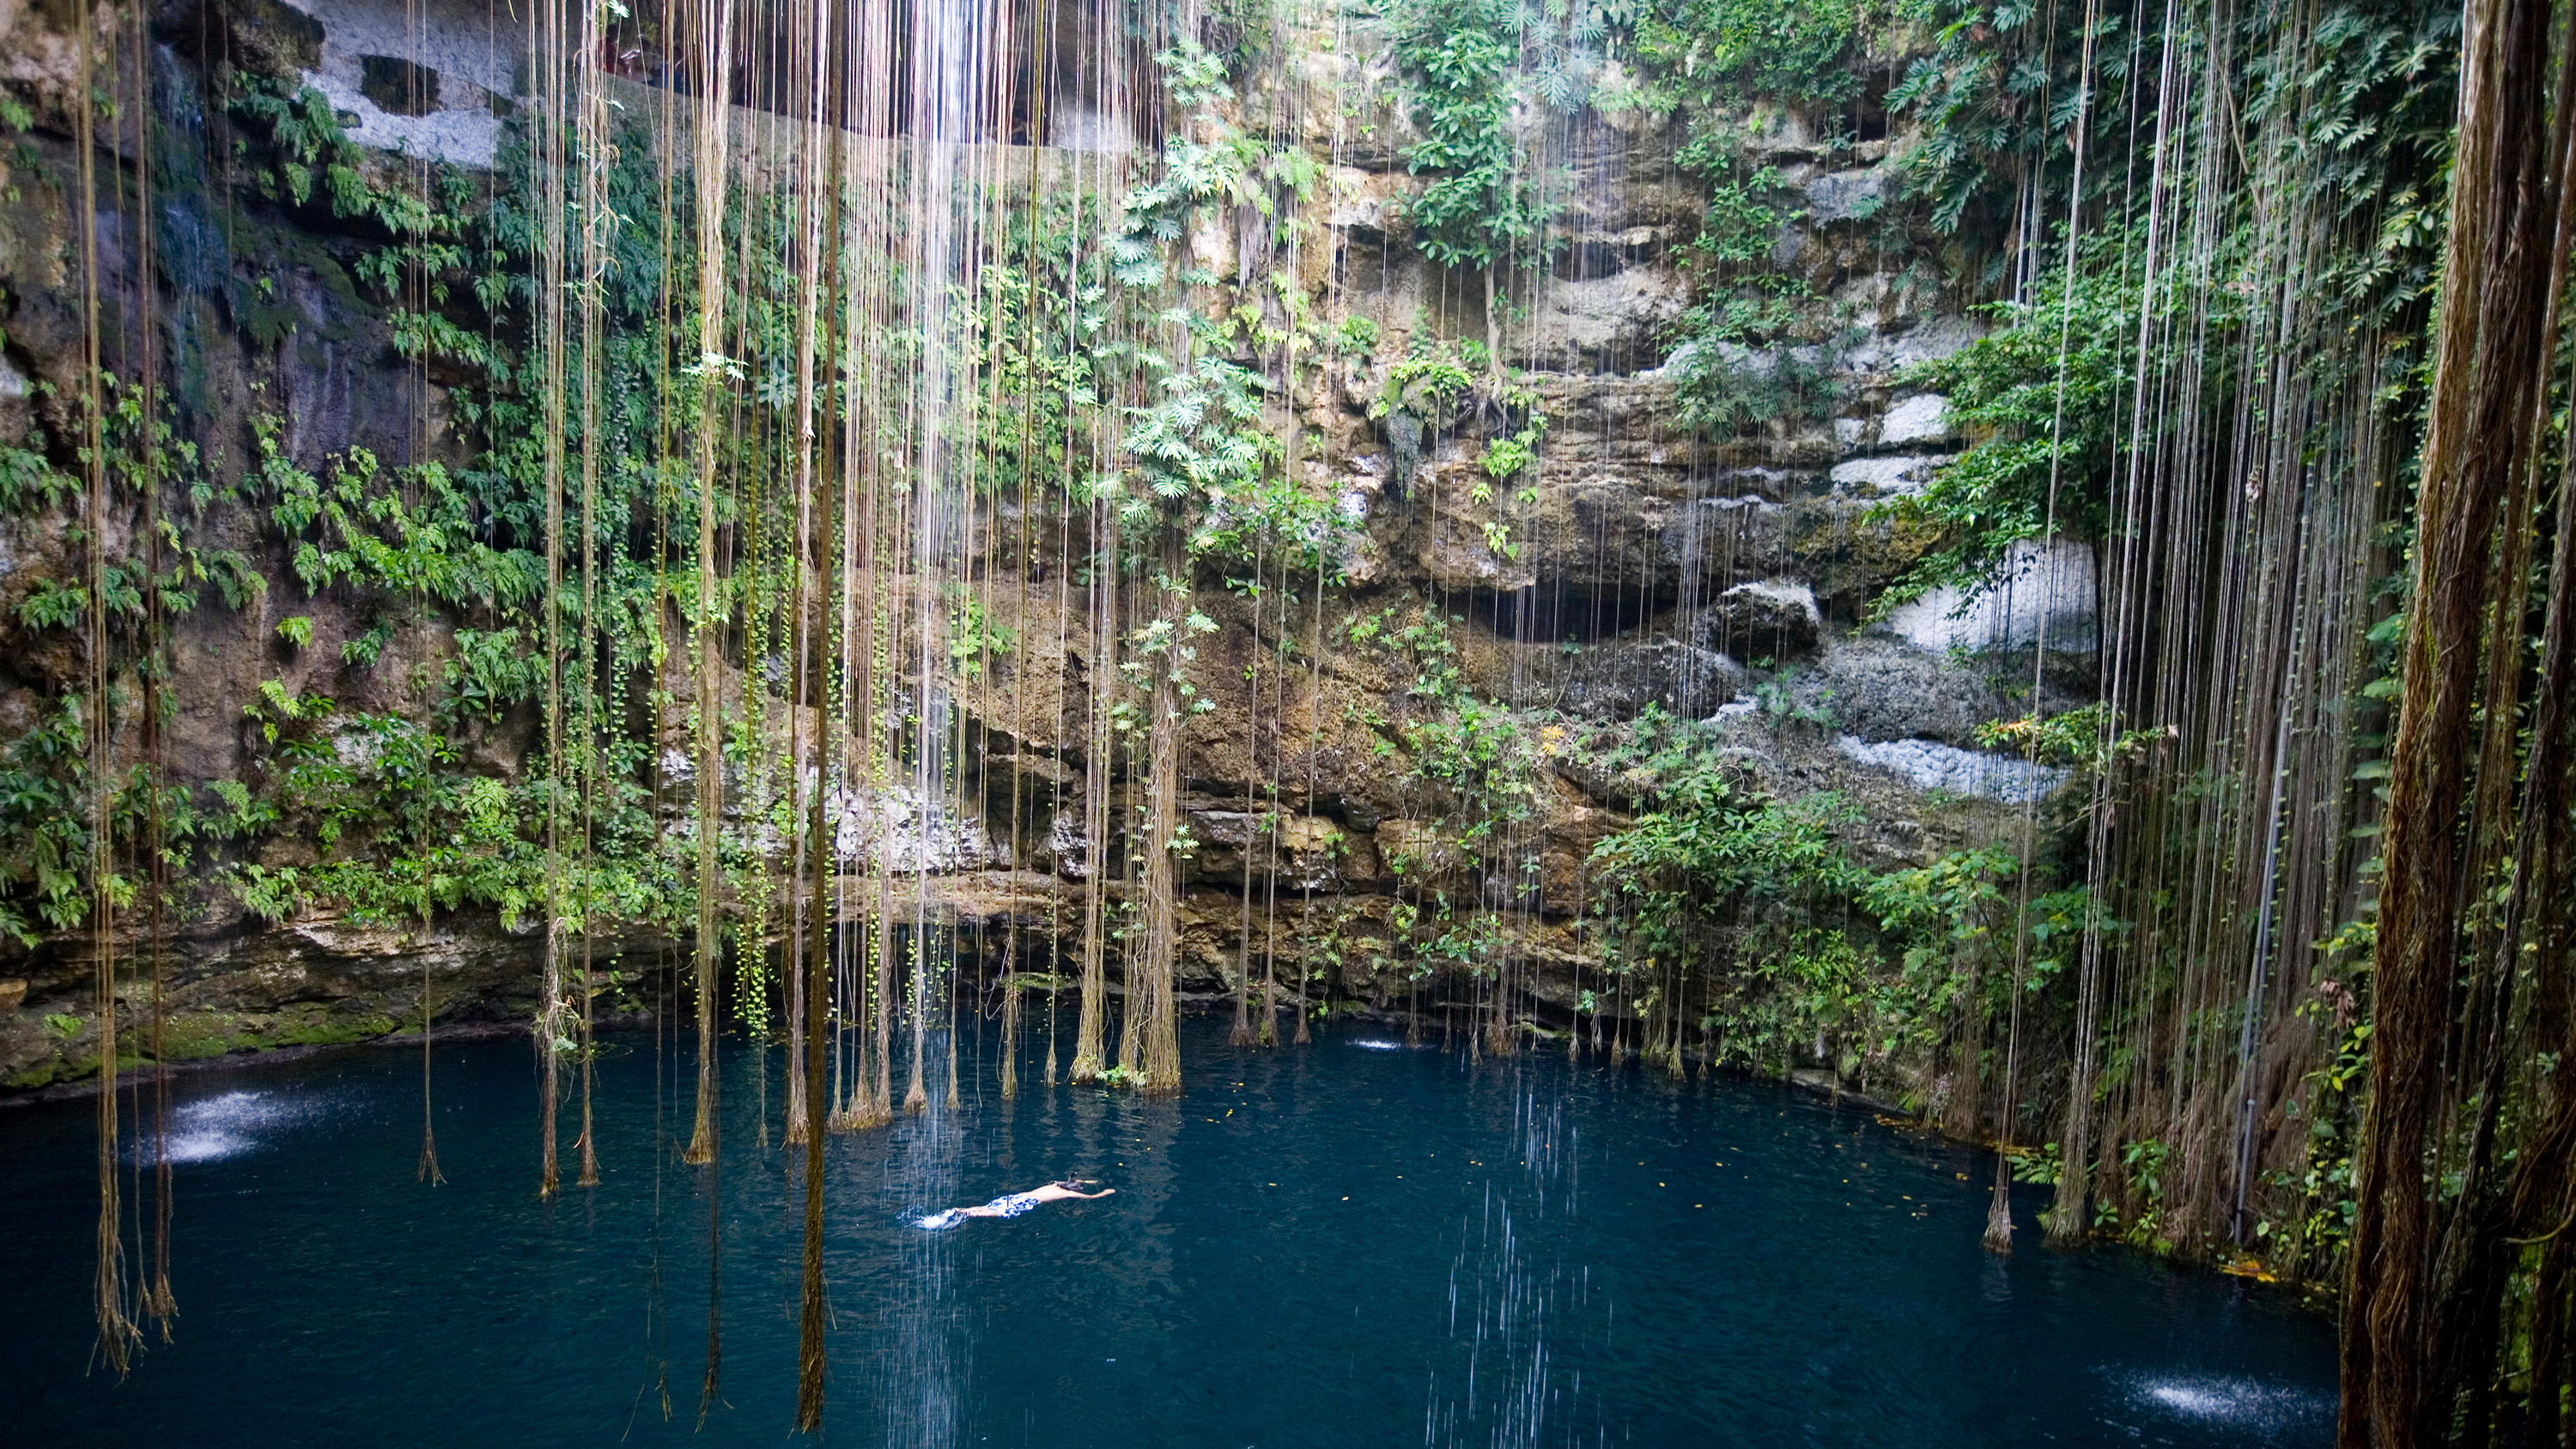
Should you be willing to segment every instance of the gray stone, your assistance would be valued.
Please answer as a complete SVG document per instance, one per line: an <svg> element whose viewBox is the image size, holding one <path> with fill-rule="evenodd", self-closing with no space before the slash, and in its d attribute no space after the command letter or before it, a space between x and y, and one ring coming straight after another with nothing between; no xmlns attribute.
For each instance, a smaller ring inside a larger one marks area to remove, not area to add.
<svg viewBox="0 0 2576 1449"><path fill-rule="evenodd" d="M1844 370L1856 373L1887 373L1954 355L1983 336L1984 329L1974 320L1952 314L1937 314L1925 317L1909 327L1870 333L1848 349L1839 361Z"/></svg>
<svg viewBox="0 0 2576 1449"><path fill-rule="evenodd" d="M1869 457L1849 459L1832 467L1830 478L1836 489L1880 497L1897 496L1915 491L1929 482L1936 468L1951 460L1944 456L1905 455L1889 457Z"/></svg>
<svg viewBox="0 0 2576 1449"><path fill-rule="evenodd" d="M482 168L493 164L501 125L493 101L514 91L513 62L525 54L522 25L507 12L450 0L405 6L381 0L295 0L316 27L317 44L296 69L303 82L321 91L348 120L351 139L363 146ZM388 87L384 80L399 71L419 84Z"/></svg>
<svg viewBox="0 0 2576 1449"><path fill-rule="evenodd" d="M1542 284L1534 327L1509 329L1505 349L1520 365L1563 371L1633 371L1657 361L1656 334L1690 305L1690 286L1675 270L1657 265L1635 265L1605 276L1577 280L1553 279Z"/></svg>
<svg viewBox="0 0 2576 1449"><path fill-rule="evenodd" d="M1830 173L1817 177L1807 184L1808 220L1814 224L1827 225L1865 218L1876 213L1885 201L1887 176L1880 168L1871 167Z"/></svg>
<svg viewBox="0 0 2576 1449"><path fill-rule="evenodd" d="M1947 420L1948 400L1941 395L1927 393L1904 399L1891 406L1880 421L1879 442L1884 445L1915 443L1945 439L1953 434Z"/></svg>
<svg viewBox="0 0 2576 1449"><path fill-rule="evenodd" d="M1836 741L1842 753L1865 764L1892 771L1925 790L1941 790L2022 805L2043 797L2063 784L2070 774L2064 769L2037 765L2011 756L1967 750L1927 740L1909 739L1873 744L1845 734Z"/></svg>
<svg viewBox="0 0 2576 1449"><path fill-rule="evenodd" d="M1675 715L1698 718L1744 690L1748 678L1743 668L1727 655L1667 637L1639 643L1616 643L1587 649L1573 659L1564 690L1571 709L1594 718L1631 719L1652 703Z"/></svg>
<svg viewBox="0 0 2576 1449"><path fill-rule="evenodd" d="M2096 649L2098 634L2096 571L2092 546L2072 539L2026 540L2009 549L1998 581L1972 593L1944 586L1890 613L1887 624L1896 634L1923 650L1941 652L2026 648L2036 643L2060 653L2089 654Z"/></svg>
<svg viewBox="0 0 2576 1449"><path fill-rule="evenodd" d="M1857 636L1829 642L1813 671L1800 675L1793 686L1801 705L1828 713L1840 729L1865 740L1926 739L1963 746L1972 744L1975 726L2016 712L1974 671L1947 666L1946 661L1887 637Z"/></svg>
<svg viewBox="0 0 2576 1449"><path fill-rule="evenodd" d="M1808 652L1815 647L1821 618L1812 590L1805 584L1781 577L1741 583L1722 591L1701 622L1702 643L1748 658L1781 658Z"/></svg>

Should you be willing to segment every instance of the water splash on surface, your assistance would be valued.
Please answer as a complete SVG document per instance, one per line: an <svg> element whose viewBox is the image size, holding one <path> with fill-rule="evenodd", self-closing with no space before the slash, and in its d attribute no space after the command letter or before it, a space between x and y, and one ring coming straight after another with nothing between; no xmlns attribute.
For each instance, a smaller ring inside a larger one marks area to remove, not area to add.
<svg viewBox="0 0 2576 1449"><path fill-rule="evenodd" d="M2225 1426L2269 1438L2298 1431L2311 1431L2332 1423L2336 1410L2332 1397L2311 1390L2236 1376L2139 1376L2129 1377L2126 1386L2130 1402L2158 1418L2204 1427Z"/></svg>
<svg viewBox="0 0 2576 1449"><path fill-rule="evenodd" d="M238 1090L173 1106L166 1145L167 1160L176 1165L221 1161L256 1151L288 1130L330 1115L332 1104L328 1097L290 1096L271 1091ZM148 1133L141 1135L129 1152L137 1165L155 1161L154 1142Z"/></svg>
<svg viewBox="0 0 2576 1449"><path fill-rule="evenodd" d="M1440 1369L1431 1373L1424 1425L1425 1449L1442 1449L1480 1441L1502 1449L1556 1442L1570 1434L1583 1409L1581 1358L1568 1367L1553 1339L1566 1313L1592 1305L1589 1265L1541 1256L1550 1225L1575 1218L1579 1133L1566 1122L1562 1098L1551 1093L1545 1101L1524 1081L1514 1081L1506 1150L1517 1151L1519 1172L1486 1182L1478 1215L1460 1224L1460 1245L1449 1275L1446 1327L1451 1342L1466 1346L1463 1376L1453 1368L1451 1390L1444 1394ZM1589 1338L1579 1330L1572 1337L1579 1349Z"/></svg>

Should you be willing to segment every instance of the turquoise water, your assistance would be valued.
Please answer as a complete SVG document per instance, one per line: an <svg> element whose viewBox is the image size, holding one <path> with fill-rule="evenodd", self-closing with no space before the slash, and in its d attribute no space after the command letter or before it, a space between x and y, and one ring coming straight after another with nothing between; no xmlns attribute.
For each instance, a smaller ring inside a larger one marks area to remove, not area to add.
<svg viewBox="0 0 2576 1449"><path fill-rule="evenodd" d="M1215 1022L1184 1023L1185 1097L1160 1104L1062 1086L1007 1102L973 1073L962 1109L830 1144L830 1440L857 1445L1242 1446L2325 1444L2332 1438L2333 1332L2268 1291L2110 1251L2056 1255L2036 1244L2036 1193L2018 1202L2023 1251L2004 1261L1979 1250L1990 1160L1779 1087L1533 1060L1477 1065L1367 1029L1333 1029L1304 1050L1235 1053ZM736 1052L727 1072L719 1402L696 1427L709 1298L707 1175L654 1153L657 1129L684 1133L688 1062L640 1036L613 1039L598 1085L603 1186L537 1200L534 1073L523 1043L460 1043L437 1051L438 1140L447 1186L418 1186L419 1058L374 1048L188 1075L175 1082L177 1342L150 1348L124 1383L88 1368L86 1305L95 1187L87 1103L0 1111L0 1207L13 1263L0 1277L0 1421L9 1443L73 1446L776 1444L791 1438L802 1161L756 1139L754 1063ZM1118 1195L925 1234L906 1218L1074 1174L1102 1178Z"/></svg>

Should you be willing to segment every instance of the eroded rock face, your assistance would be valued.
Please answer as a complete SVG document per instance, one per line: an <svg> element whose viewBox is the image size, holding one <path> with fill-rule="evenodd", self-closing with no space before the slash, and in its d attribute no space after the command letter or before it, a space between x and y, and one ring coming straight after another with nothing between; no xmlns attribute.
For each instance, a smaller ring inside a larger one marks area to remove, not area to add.
<svg viewBox="0 0 2576 1449"><path fill-rule="evenodd" d="M1569 673L1568 703L1575 712L1596 718L1632 719L1651 703L1677 715L1696 719L1743 692L1749 678L1744 668L1725 654L1664 636L1633 644L1619 643L1584 651Z"/></svg>
<svg viewBox="0 0 2576 1449"><path fill-rule="evenodd" d="M1723 591L1701 621L1701 635L1718 647L1751 658L1791 659L1813 651L1822 619L1811 586L1792 580L1773 578L1736 585Z"/></svg>

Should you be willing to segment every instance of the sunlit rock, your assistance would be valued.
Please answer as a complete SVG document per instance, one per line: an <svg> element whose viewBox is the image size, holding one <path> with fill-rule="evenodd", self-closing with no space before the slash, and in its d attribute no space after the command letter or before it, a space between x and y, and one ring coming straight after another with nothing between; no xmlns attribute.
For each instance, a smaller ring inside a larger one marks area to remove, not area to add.
<svg viewBox="0 0 2576 1449"><path fill-rule="evenodd" d="M1933 456L1909 455L1902 456L1854 458L1835 465L1830 472L1831 481L1837 489L1874 497L1896 496L1916 491L1929 482L1933 473L1948 458Z"/></svg>
<svg viewBox="0 0 2576 1449"><path fill-rule="evenodd" d="M2097 645L2098 599L2094 549L2089 544L2062 538L2024 541L2010 547L1996 581L1972 593L1944 585L1889 614L1888 628L1918 648L1938 653L2031 647L2035 644L2060 653L2091 653Z"/></svg>
<svg viewBox="0 0 2576 1449"><path fill-rule="evenodd" d="M1884 445L1915 443L1945 439L1953 434L1948 422L1948 399L1938 394L1925 393L1904 399L1892 405L1880 420L1878 441Z"/></svg>
<svg viewBox="0 0 2576 1449"><path fill-rule="evenodd" d="M2038 765L2011 756L1971 751L1931 741L1911 739L1871 743L1850 734L1837 737L1837 748L1857 761L1899 774L1920 788L1987 798L2020 805L2041 798L2065 782L2068 772L2063 769Z"/></svg>

